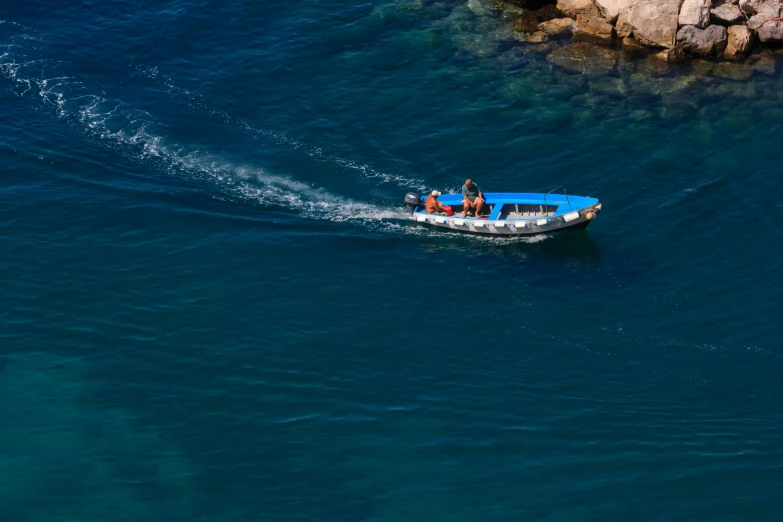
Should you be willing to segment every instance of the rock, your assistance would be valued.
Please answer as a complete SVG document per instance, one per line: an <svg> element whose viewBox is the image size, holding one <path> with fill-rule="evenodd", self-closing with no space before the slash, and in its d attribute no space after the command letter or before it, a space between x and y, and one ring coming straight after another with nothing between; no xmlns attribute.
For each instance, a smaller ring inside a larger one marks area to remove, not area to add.
<svg viewBox="0 0 783 522"><path fill-rule="evenodd" d="M515 22L515 30L524 33L532 33L539 30L538 25L541 23L555 19L560 18L562 15L554 5L549 4L535 11L528 10L524 10Z"/></svg>
<svg viewBox="0 0 783 522"><path fill-rule="evenodd" d="M727 31L725 27L713 25L703 30L691 25L688 25L681 28L677 33L677 42L684 50L695 53L704 54L721 54L727 46Z"/></svg>
<svg viewBox="0 0 783 522"><path fill-rule="evenodd" d="M576 26L577 30L583 33L600 39L613 40L615 36L615 31L613 26L600 17L592 15L586 15L578 14L576 20Z"/></svg>
<svg viewBox="0 0 783 522"><path fill-rule="evenodd" d="M595 0L595 3L605 19L611 23L615 23L617 20L621 12L630 8L634 0Z"/></svg>
<svg viewBox="0 0 783 522"><path fill-rule="evenodd" d="M743 21L745 19L742 13L738 7L729 3L724 3L712 9L710 13L713 20L718 23L733 24Z"/></svg>
<svg viewBox="0 0 783 522"><path fill-rule="evenodd" d="M680 26L685 26L690 25L702 29L706 28L709 25L711 0L684 0L681 7L679 14L678 22Z"/></svg>
<svg viewBox="0 0 783 522"><path fill-rule="evenodd" d="M572 32L574 21L570 18L559 18L543 22L538 25L538 30L553 36Z"/></svg>
<svg viewBox="0 0 783 522"><path fill-rule="evenodd" d="M606 47L593 45L583 42L578 43L557 49L548 55L546 59L551 63L566 70L579 74L588 79L598 78L604 76L614 68L616 61L616 52Z"/></svg>
<svg viewBox="0 0 783 522"><path fill-rule="evenodd" d="M683 54L681 49L677 48L672 48L661 51L653 55L653 58L663 62L671 63L679 61L683 59Z"/></svg>
<svg viewBox="0 0 783 522"><path fill-rule="evenodd" d="M543 31L536 31L529 34L523 34L523 37L519 40L529 43L539 43L546 42L550 38L550 34Z"/></svg>
<svg viewBox="0 0 783 522"><path fill-rule="evenodd" d="M625 38L631 35L634 29L627 23L628 14L630 9L626 9L621 11L615 24L616 33L618 37Z"/></svg>
<svg viewBox="0 0 783 522"><path fill-rule="evenodd" d="M755 33L754 33L744 25L733 25L728 28L728 39L727 46L724 52L724 56L731 57L748 52L755 41Z"/></svg>
<svg viewBox="0 0 783 522"><path fill-rule="evenodd" d="M742 11L749 14L763 14L769 17L779 17L780 5L779 0L739 0L739 6Z"/></svg>
<svg viewBox="0 0 783 522"><path fill-rule="evenodd" d="M654 2L647 0L635 0L628 14L627 22L633 29L634 36L643 43L650 45L671 48L675 46L675 40L678 24L680 0L661 0Z"/></svg>
<svg viewBox="0 0 783 522"><path fill-rule="evenodd" d="M547 4L542 7L534 11L539 21L542 22L562 17L563 15L554 4Z"/></svg>
<svg viewBox="0 0 783 522"><path fill-rule="evenodd" d="M783 41L783 21L774 20L766 21L766 19L771 17L767 14L757 14L749 19L748 24L749 28L756 31L761 42L776 42Z"/></svg>
<svg viewBox="0 0 783 522"><path fill-rule="evenodd" d="M599 15L600 13L598 9L592 1L593 0L558 0L556 5L557 9L568 16L574 18L579 14L588 14Z"/></svg>
<svg viewBox="0 0 783 522"><path fill-rule="evenodd" d="M530 11L525 11L515 22L514 27L515 31L523 33L532 33L538 30L538 26L539 22L536 16Z"/></svg>

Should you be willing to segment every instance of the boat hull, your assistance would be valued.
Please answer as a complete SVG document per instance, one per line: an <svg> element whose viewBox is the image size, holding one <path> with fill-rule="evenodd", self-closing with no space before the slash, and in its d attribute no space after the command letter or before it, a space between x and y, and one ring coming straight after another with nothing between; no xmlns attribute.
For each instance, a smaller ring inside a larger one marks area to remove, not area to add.
<svg viewBox="0 0 783 522"><path fill-rule="evenodd" d="M448 219L443 223L436 223L432 216L426 216L429 218L426 222L416 218L416 221L423 225L435 227L450 231L468 234L498 236L529 236L552 233L564 230L573 230L584 229L588 227L592 221L587 219L582 218L577 221L563 224L557 224L538 226L529 224L521 227L509 225L508 223L503 226L499 226L489 223L488 220L463 220L465 224L455 224L453 219ZM476 226L476 221L485 223L480 226Z"/></svg>

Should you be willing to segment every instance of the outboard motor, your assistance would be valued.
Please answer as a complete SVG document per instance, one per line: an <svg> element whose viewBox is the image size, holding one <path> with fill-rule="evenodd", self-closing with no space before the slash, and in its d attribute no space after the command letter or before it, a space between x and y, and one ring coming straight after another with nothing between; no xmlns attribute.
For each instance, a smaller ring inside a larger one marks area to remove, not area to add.
<svg viewBox="0 0 783 522"><path fill-rule="evenodd" d="M421 198L419 194L414 192L410 192L405 195L404 200L406 205L412 214L418 207L422 206Z"/></svg>

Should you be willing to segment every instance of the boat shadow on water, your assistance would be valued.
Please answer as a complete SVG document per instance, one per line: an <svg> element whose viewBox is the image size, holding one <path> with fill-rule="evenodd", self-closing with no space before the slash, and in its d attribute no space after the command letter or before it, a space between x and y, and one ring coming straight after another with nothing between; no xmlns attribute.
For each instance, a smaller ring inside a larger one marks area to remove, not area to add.
<svg viewBox="0 0 783 522"><path fill-rule="evenodd" d="M528 236L502 237L494 237L458 234L459 233L433 234L432 240L424 248L433 253L443 253L447 251L459 250L463 253L471 253L478 255L485 256L489 254L502 257L517 256L527 258L536 257L542 260L576 260L589 264L597 263L601 260L602 250L599 244L594 241L587 229L576 229L574 230L564 230L547 234Z"/></svg>

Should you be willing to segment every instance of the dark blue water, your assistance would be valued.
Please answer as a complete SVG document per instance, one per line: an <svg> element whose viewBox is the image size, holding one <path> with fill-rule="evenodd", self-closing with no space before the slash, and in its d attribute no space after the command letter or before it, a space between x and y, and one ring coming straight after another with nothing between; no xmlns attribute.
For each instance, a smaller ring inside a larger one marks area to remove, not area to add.
<svg viewBox="0 0 783 522"><path fill-rule="evenodd" d="M783 515L783 348L781 342L780 150L783 64L771 53L758 63L725 65L703 62L671 67L611 52L566 70L551 55L567 42L532 45L515 42L512 15L499 15L478 1L397 0L318 2L31 2L8 1L0 10L0 507L3 521L199 520L448 521L779 521ZM467 176L487 190L544 191L564 184L570 193L600 198L605 210L588 231L522 240L495 240L449 235L411 225L400 203L406 190L457 190Z"/></svg>

